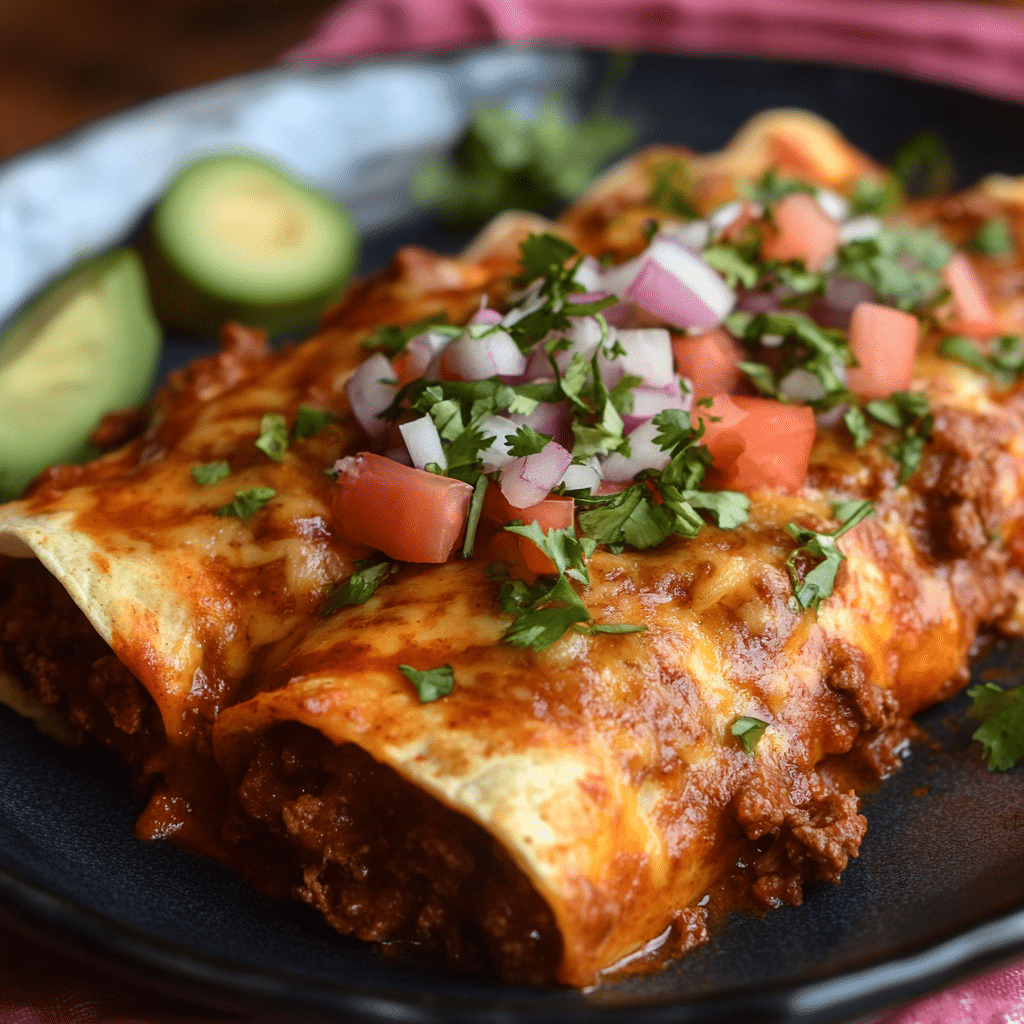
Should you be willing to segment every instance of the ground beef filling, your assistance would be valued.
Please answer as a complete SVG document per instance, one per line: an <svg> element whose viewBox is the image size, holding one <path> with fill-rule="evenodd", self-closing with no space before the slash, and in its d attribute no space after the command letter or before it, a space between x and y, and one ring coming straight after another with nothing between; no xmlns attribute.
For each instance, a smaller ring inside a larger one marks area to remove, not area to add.
<svg viewBox="0 0 1024 1024"><path fill-rule="evenodd" d="M112 748L145 778L158 770L165 746L163 723L153 700L141 684L117 658L63 588L35 559L0 559L0 667L46 705L60 710L81 736L89 736Z"/></svg>
<svg viewBox="0 0 1024 1024"><path fill-rule="evenodd" d="M497 972L509 982L536 985L551 982L561 954L561 940L549 909L493 838L477 825L428 796L353 744L336 746L314 730L295 722L273 726L259 739L222 834L237 853L231 864L271 891L292 895L319 909L334 928L364 940L391 943L441 956L448 964Z"/></svg>

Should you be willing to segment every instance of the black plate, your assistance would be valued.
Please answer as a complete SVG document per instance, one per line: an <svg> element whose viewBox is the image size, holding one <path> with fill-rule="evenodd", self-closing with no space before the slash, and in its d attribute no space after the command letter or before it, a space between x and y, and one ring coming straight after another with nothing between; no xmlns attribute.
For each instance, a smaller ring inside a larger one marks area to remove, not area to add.
<svg viewBox="0 0 1024 1024"><path fill-rule="evenodd" d="M586 992L532 991L383 962L373 950L335 935L308 908L270 901L230 874L167 843L140 844L130 830L140 803L105 756L60 749L12 714L0 709L0 905L6 917L45 940L153 987L224 1008L268 1010L368 1021L497 1022L820 1022L845 1020L944 985L1024 951L1024 773L992 774L981 764L961 698L921 717L934 744L914 743L903 771L867 800L868 836L839 887L808 884L805 904L756 918L733 914L706 946L658 973ZM0 168L0 257L18 273L0 275L0 299L8 308L82 249L101 248L127 235L179 159L199 147L248 142L261 130L260 148L286 157L349 200L367 233L362 269L379 265L398 243L412 241L454 251L460 243L405 199L404 179L421 154L450 142L473 101L510 93L527 105L555 86L583 106L593 94L604 64L601 55L566 51L523 52L489 49L436 60L369 65L324 72L277 71L172 98L105 121L57 145L32 152ZM881 160L922 126L934 128L947 138L965 185L986 171L1024 172L1024 109L959 91L861 71L758 61L640 56L618 97L619 112L635 120L641 141L675 141L702 151L719 147L747 116L767 106L805 106L833 120L853 142ZM975 671L1006 682L1022 682L1020 644L995 648ZM366 142L353 118L356 107L404 128ZM200 352L201 343L168 339L165 369ZM78 188L101 208L75 212L62 197ZM396 94L414 102L416 118L393 109Z"/></svg>

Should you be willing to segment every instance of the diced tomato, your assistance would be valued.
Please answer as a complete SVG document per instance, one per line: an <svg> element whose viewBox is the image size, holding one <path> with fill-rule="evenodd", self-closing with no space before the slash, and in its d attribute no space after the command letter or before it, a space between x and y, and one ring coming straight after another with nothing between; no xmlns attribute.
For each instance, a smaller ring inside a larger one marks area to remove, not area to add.
<svg viewBox="0 0 1024 1024"><path fill-rule="evenodd" d="M445 562L464 531L473 490L469 484L406 466L374 453L362 453L342 461L333 510L335 528L343 538L381 551L389 557L402 561L436 563Z"/></svg>
<svg viewBox="0 0 1024 1024"><path fill-rule="evenodd" d="M750 491L761 488L776 488L795 492L802 486L806 477L816 430L813 412L810 408L761 398L717 396L706 413L718 422L705 418L705 434L702 440L714 457L714 477L721 488ZM693 420L702 415L705 410L699 409L690 414Z"/></svg>
<svg viewBox="0 0 1024 1024"><path fill-rule="evenodd" d="M814 197L804 192L793 192L781 199L772 209L772 218L764 223L761 253L763 258L783 261L795 259L803 260L808 270L816 272L821 271L826 263L838 251L840 240L840 225L823 210Z"/></svg>
<svg viewBox="0 0 1024 1024"><path fill-rule="evenodd" d="M738 383L742 375L735 365L743 358L738 346L725 330L718 328L707 333L691 337L674 338L672 344L677 372L690 380L694 399L729 393Z"/></svg>
<svg viewBox="0 0 1024 1024"><path fill-rule="evenodd" d="M749 202L743 201L738 214L722 232L722 239L727 242L738 242L742 240L748 227L759 220L762 214L761 208Z"/></svg>
<svg viewBox="0 0 1024 1024"><path fill-rule="evenodd" d="M911 314L890 307L864 302L854 308L851 318L848 337L851 350L859 365L847 369L847 383L852 393L867 399L886 398L894 392L906 390L911 383L919 330L918 319Z"/></svg>
<svg viewBox="0 0 1024 1024"><path fill-rule="evenodd" d="M482 518L498 527L519 520L525 525L535 522L546 532L551 529L571 529L574 525L574 501L571 497L551 496L532 506L520 509L512 507L496 485L488 484L482 510ZM518 553L523 564L534 573L543 574L558 573L554 564L532 541L518 536Z"/></svg>
<svg viewBox="0 0 1024 1024"><path fill-rule="evenodd" d="M998 323L985 291L968 257L961 253L956 253L941 275L952 293L952 327L963 332L985 336L997 333Z"/></svg>

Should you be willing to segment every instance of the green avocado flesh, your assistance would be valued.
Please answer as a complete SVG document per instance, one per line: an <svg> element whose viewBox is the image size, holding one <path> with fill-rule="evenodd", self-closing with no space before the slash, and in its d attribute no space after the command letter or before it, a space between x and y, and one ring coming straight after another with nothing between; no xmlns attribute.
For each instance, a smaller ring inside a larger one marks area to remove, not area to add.
<svg viewBox="0 0 1024 1024"><path fill-rule="evenodd" d="M48 465L79 460L88 453L88 436L104 413L139 405L148 398L160 351L161 332L149 306L145 277L138 258L132 250L122 249L79 264L47 289L0 336L0 501L18 496L28 481Z"/></svg>
<svg viewBox="0 0 1024 1024"><path fill-rule="evenodd" d="M158 314L170 325L203 334L213 333L228 319L274 331L287 329L311 321L339 295L354 269L358 239L351 217L332 198L297 181L267 161L244 155L221 155L202 159L183 170L170 186L152 214L145 253Z"/></svg>

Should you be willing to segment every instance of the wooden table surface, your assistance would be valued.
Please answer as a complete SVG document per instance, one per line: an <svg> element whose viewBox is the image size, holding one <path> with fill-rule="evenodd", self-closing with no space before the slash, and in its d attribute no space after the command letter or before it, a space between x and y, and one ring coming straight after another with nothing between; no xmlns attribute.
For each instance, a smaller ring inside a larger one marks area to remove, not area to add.
<svg viewBox="0 0 1024 1024"><path fill-rule="evenodd" d="M180 89L272 65L284 51L310 34L320 19L339 0L0 0L0 159L54 137L105 114Z"/></svg>

